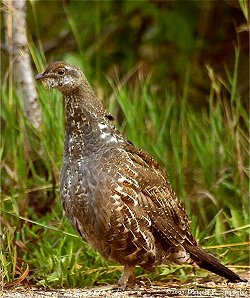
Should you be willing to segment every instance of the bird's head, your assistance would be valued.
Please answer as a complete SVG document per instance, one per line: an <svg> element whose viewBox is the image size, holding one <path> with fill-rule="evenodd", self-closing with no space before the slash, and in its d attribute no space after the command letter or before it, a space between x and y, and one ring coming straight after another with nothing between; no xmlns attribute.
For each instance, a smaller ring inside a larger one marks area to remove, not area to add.
<svg viewBox="0 0 250 298"><path fill-rule="evenodd" d="M69 92L67 91L72 91L84 82L86 79L81 71L78 67L68 64L62 61L58 61L51 64L41 73L36 75L35 79L38 80L43 80L48 88L55 88L64 93Z"/></svg>

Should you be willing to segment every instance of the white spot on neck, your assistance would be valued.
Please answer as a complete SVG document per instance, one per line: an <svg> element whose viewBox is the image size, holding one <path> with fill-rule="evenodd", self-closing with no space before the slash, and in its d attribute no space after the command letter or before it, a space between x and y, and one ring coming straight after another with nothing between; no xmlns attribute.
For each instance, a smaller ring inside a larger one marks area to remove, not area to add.
<svg viewBox="0 0 250 298"><path fill-rule="evenodd" d="M109 128L108 127L106 124L100 123L99 122L98 126L101 130Z"/></svg>

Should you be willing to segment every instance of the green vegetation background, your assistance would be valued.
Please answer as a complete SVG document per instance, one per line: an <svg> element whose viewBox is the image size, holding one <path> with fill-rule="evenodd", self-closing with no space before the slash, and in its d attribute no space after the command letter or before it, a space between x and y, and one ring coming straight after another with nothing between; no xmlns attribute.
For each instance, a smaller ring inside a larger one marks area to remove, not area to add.
<svg viewBox="0 0 250 298"><path fill-rule="evenodd" d="M47 63L57 60L65 60L81 67L99 96L117 119L117 124L128 139L154 156L166 170L174 189L186 206L195 237L212 252L222 257L224 263L243 269L248 265L249 203L248 183L249 173L248 61L247 1L144 1L28 1L28 28L30 50L34 64L34 73L42 70ZM14 85L8 75L8 57L2 52L1 113L1 185L2 189L1 204L1 268L3 285L34 284L49 287L82 287L99 283L115 283L120 273L121 265L107 262L78 238L63 214L58 189L58 180L63 148L64 128L64 114L60 93L45 90L43 86L37 85L43 119L43 123L40 131L33 128L23 115L20 86ZM189 267L163 266L157 274L150 274L156 280L175 278L185 280L191 277L193 270ZM138 269L138 275L144 275L143 271ZM199 275L208 275L203 271L199 271ZM5 31L2 25L1 32L3 37Z"/></svg>

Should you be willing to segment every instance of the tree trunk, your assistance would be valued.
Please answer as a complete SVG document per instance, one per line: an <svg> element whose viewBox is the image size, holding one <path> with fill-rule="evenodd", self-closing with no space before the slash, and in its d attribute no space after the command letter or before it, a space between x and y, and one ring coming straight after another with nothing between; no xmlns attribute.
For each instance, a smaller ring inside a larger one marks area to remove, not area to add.
<svg viewBox="0 0 250 298"><path fill-rule="evenodd" d="M34 83L30 57L28 47L28 43L26 31L26 0L5 0L4 2L6 6L5 24L6 26L6 44L5 46L10 56L10 63L9 67L13 69L9 74L13 73L13 79L17 86L17 87L21 88L23 97L24 111L26 116L35 127L39 127L41 123L41 112L40 107L37 100L37 95Z"/></svg>

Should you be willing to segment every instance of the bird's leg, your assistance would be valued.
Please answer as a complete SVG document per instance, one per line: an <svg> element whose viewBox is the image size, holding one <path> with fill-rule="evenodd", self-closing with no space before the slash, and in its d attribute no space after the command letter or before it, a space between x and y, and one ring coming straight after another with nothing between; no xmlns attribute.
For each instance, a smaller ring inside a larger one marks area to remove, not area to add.
<svg viewBox="0 0 250 298"><path fill-rule="evenodd" d="M136 281L136 279L134 275L133 270L134 266L126 265L125 264L123 272L118 282L118 287L119 285L120 289L125 290L128 285L128 283L131 287Z"/></svg>

